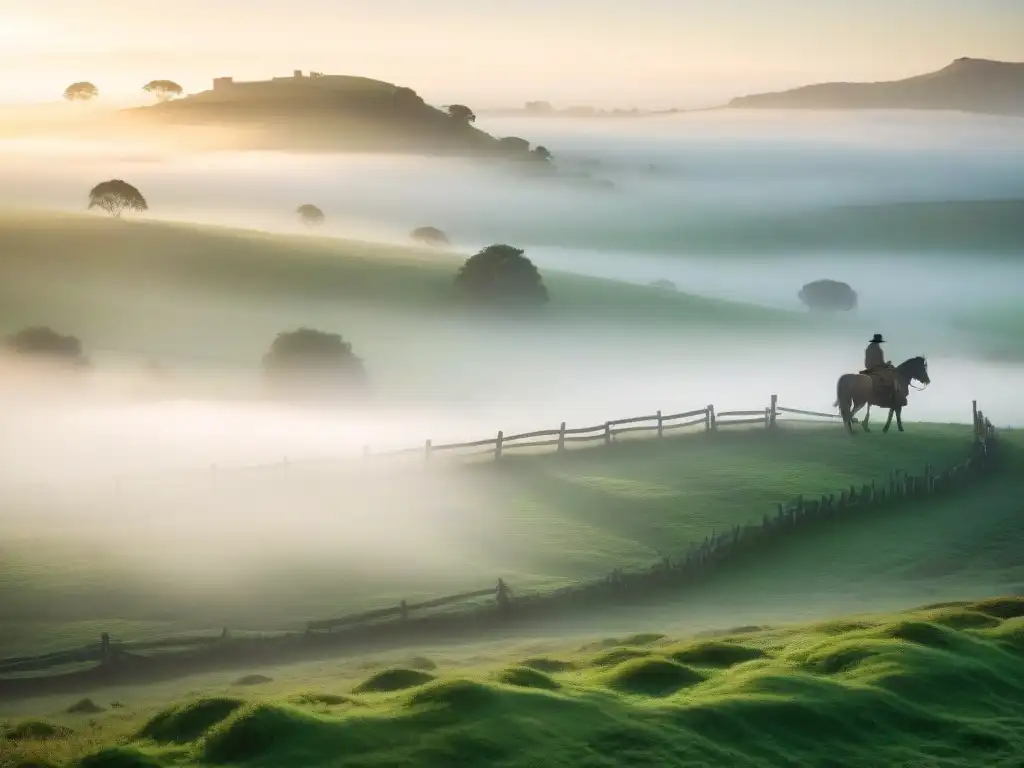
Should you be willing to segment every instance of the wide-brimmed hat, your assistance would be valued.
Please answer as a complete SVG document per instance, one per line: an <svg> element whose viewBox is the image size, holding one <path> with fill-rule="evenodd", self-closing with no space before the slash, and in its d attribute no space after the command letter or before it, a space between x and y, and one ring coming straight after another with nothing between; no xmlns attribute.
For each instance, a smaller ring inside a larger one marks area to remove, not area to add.
<svg viewBox="0 0 1024 768"><path fill-rule="evenodd" d="M885 343L885 341L881 334L875 333L870 343Z"/></svg>

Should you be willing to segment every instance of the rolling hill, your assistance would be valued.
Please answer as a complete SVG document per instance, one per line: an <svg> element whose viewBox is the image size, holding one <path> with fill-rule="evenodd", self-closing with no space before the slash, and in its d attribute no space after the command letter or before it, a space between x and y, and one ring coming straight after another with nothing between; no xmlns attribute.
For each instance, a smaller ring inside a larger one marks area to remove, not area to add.
<svg viewBox="0 0 1024 768"><path fill-rule="evenodd" d="M785 91L750 95L735 98L726 106L730 108L811 109L851 110L864 109L948 110L1005 115L1024 115L1024 63L965 58L955 60L941 70L896 81L870 82L832 82L809 85Z"/></svg>
<svg viewBox="0 0 1024 768"><path fill-rule="evenodd" d="M217 78L212 89L155 105L120 111L118 121L127 125L215 127L231 130L232 143L251 147L352 152L384 152L500 156L510 151L498 139L426 103L413 89L369 78L296 72L294 76L251 82L235 81L231 78Z"/></svg>

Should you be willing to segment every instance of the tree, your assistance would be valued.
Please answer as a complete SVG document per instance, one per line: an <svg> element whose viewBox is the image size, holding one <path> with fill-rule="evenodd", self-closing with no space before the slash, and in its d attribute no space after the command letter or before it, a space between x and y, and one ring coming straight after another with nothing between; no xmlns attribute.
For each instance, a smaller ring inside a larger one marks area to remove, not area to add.
<svg viewBox="0 0 1024 768"><path fill-rule="evenodd" d="M179 97L184 93L182 86L175 82L170 80L152 80L143 87L144 91L156 97L158 101L164 102L174 98Z"/></svg>
<svg viewBox="0 0 1024 768"><path fill-rule="evenodd" d="M855 309L857 305L857 294L847 283L824 279L805 284L798 294L799 299L812 311L849 311Z"/></svg>
<svg viewBox="0 0 1024 768"><path fill-rule="evenodd" d="M6 347L13 354L59 363L68 364L75 367L84 367L89 364L84 355L81 341L74 336L61 334L46 326L30 326L19 331L8 338Z"/></svg>
<svg viewBox="0 0 1024 768"><path fill-rule="evenodd" d="M308 227L315 227L323 224L325 220L325 216L321 209L314 205L310 204L303 204L295 210L302 222Z"/></svg>
<svg viewBox="0 0 1024 768"><path fill-rule="evenodd" d="M532 114L548 114L553 113L554 109L551 103L546 101L527 101L525 104L525 111Z"/></svg>
<svg viewBox="0 0 1024 768"><path fill-rule="evenodd" d="M271 384L282 388L311 390L329 393L340 394L363 390L367 384L366 373L362 360L353 353L351 346L340 335L303 327L293 331L279 333L262 359L263 368Z"/></svg>
<svg viewBox="0 0 1024 768"><path fill-rule="evenodd" d="M86 81L74 83L68 86L63 93L63 98L69 101L87 101L98 97L99 93L98 88L93 84Z"/></svg>
<svg viewBox="0 0 1024 768"><path fill-rule="evenodd" d="M550 161L553 157L550 151L545 147L539 144L532 152L533 156L540 161Z"/></svg>
<svg viewBox="0 0 1024 768"><path fill-rule="evenodd" d="M437 228L429 226L415 228L410 234L411 239L425 245L437 247L448 245L450 241L447 235L441 230Z"/></svg>
<svg viewBox="0 0 1024 768"><path fill-rule="evenodd" d="M119 217L124 210L140 212L148 210L148 204L141 192L134 186L120 179L114 179L97 184L89 193L89 202L88 209L98 207L106 211L115 217Z"/></svg>
<svg viewBox="0 0 1024 768"><path fill-rule="evenodd" d="M669 280L661 278L663 279L658 279L650 283L650 286L656 288L664 290L677 290L677 287L675 283Z"/></svg>
<svg viewBox="0 0 1024 768"><path fill-rule="evenodd" d="M463 298L473 302L488 305L541 305L549 300L548 292L536 267L524 254L524 250L503 244L494 244L482 250L468 259L457 272L455 279L455 288Z"/></svg>
<svg viewBox="0 0 1024 768"><path fill-rule="evenodd" d="M475 122L476 117L472 110L465 105L457 104L447 106L447 112L449 116L459 123L468 125Z"/></svg>

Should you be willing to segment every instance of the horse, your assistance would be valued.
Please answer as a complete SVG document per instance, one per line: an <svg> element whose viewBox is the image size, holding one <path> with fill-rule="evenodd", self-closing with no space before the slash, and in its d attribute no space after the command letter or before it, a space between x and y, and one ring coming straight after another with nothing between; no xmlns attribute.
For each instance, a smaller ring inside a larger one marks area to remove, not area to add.
<svg viewBox="0 0 1024 768"><path fill-rule="evenodd" d="M868 424L871 404L881 408L889 408L889 413L882 433L888 432L895 412L899 432L904 432L901 416L902 407L898 395L909 390L910 381L916 380L925 385L930 383L926 358L919 356L908 359L895 368L895 377L899 392L893 394L887 399L882 399L876 389L874 380L871 375L863 373L842 375L837 382L837 399L833 406L838 406L847 430L853 435L853 415L867 403L868 408L862 424L864 432L870 432Z"/></svg>

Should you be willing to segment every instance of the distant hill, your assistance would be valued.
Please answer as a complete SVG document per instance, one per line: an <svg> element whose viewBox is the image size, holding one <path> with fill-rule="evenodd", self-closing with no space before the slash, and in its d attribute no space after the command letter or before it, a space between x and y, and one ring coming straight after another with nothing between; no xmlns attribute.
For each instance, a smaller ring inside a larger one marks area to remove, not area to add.
<svg viewBox="0 0 1024 768"><path fill-rule="evenodd" d="M947 110L1006 115L1024 115L1024 64L980 59L960 58L941 70L897 81L855 83L837 82L810 85L786 91L751 95L735 98L727 106L731 108L819 109L880 109Z"/></svg>
<svg viewBox="0 0 1024 768"><path fill-rule="evenodd" d="M132 122L165 126L181 125L235 129L249 141L263 147L317 149L337 151L371 151L460 154L488 153L499 150L498 139L467 124L458 122L442 110L429 105L412 89L369 78L298 73L265 81L243 82L227 78L215 78L212 89L156 105L123 110L119 117Z"/></svg>

